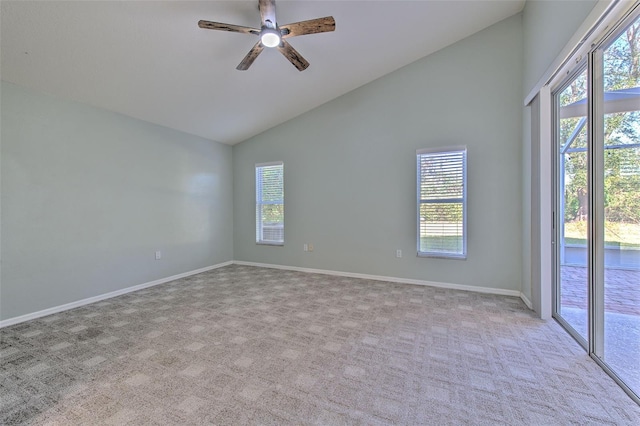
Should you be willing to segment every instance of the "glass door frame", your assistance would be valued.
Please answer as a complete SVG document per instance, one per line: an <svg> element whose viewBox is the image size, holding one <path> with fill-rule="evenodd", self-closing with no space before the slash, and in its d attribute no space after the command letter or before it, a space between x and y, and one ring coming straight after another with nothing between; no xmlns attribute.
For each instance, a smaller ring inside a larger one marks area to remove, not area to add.
<svg viewBox="0 0 640 426"><path fill-rule="evenodd" d="M636 389L637 394L620 378L616 372L605 360L605 219L605 141L604 62L604 51L624 32L627 27L640 18L640 3L638 3L609 31L604 34L600 40L592 49L589 55L589 69L593 70L589 83L589 96L592 100L589 108L592 136L588 146L593 152L590 167L594 174L589 180L590 187L588 191L593 191L593 196L589 197L591 220L589 228L590 235L589 260L592 265L589 269L589 277L591 297L589 318L591 330L589 337L589 354L604 371L614 379L636 403L640 404L640 390Z"/></svg>
<svg viewBox="0 0 640 426"><path fill-rule="evenodd" d="M628 26L640 17L640 3L637 3L620 18L615 25L606 28L586 54L586 60L581 56L574 60L575 65L566 72L565 77L551 87L552 137L553 156L551 160L553 169L552 186L553 201L552 206L553 246L552 317L587 351L589 355L636 403L640 404L640 394L636 394L616 373L605 361L605 252L605 187L604 183L605 155L604 129L605 123L604 92L604 52L622 33ZM587 67L587 197L588 203L587 226L587 264L588 272L587 293L587 336L586 340L562 317L559 302L561 298L561 252L563 244L564 216L561 206L564 188L564 176L560 176L562 169L560 163L560 148L561 144L559 126L559 95Z"/></svg>
<svg viewBox="0 0 640 426"><path fill-rule="evenodd" d="M589 351L589 338L592 324L587 320L587 340L561 315L560 305L561 293L561 263L563 259L564 239L564 212L562 199L564 195L564 169L560 155L560 150L563 143L560 139L560 128L559 124L560 108L560 102L559 95L578 77L587 70L587 86L590 87L588 67L587 60L581 60L567 75L560 83L556 85L551 93L552 109L553 154L552 158L553 170L553 206L552 224L553 230L552 242L554 251L553 260L552 317L562 325L565 329L585 350ZM589 182L589 157L591 153L591 147L589 141L590 132L587 130L587 157L587 182ZM587 289L587 297L589 305L591 299L589 291ZM587 318L590 318L590 310L587 306ZM587 116L587 123L584 127L588 128L590 122ZM588 220L592 217L588 210ZM590 195L590 187L586 190ZM589 233L587 239L591 241Z"/></svg>

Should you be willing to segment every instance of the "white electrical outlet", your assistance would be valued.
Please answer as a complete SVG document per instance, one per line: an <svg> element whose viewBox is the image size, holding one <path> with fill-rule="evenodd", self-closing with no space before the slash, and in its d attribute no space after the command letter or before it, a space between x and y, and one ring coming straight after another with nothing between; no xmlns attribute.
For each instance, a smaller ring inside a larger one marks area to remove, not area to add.
<svg viewBox="0 0 640 426"><path fill-rule="evenodd" d="M396 251L396 256L397 258L401 258L402 256L402 250L398 249Z"/></svg>
<svg viewBox="0 0 640 426"><path fill-rule="evenodd" d="M308 244L308 251L312 252L314 248L313 249L313 244Z"/></svg>
<svg viewBox="0 0 640 426"><path fill-rule="evenodd" d="M160 260L162 256L162 255L161 251L156 251L155 254L155 258L156 260Z"/></svg>
<svg viewBox="0 0 640 426"><path fill-rule="evenodd" d="M304 243L306 244L303 244L303 251L307 252L309 250L308 248L308 244Z"/></svg>

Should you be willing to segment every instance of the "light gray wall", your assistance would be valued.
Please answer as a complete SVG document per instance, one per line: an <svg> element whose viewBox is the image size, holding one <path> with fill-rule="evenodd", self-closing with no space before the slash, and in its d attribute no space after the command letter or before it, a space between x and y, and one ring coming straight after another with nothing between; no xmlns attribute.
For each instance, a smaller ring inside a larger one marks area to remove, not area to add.
<svg viewBox="0 0 640 426"><path fill-rule="evenodd" d="M234 147L234 254L236 260L314 268L517 290L521 288L521 179L522 31L521 16L517 15L266 132ZM416 257L416 178L415 151L420 148L462 145L468 146L468 259L464 261ZM255 196L254 163L283 160L285 173L285 247L255 245ZM311 253L303 252L303 243L313 243L315 250ZM394 258L396 249L404 251L401 259Z"/></svg>
<svg viewBox="0 0 640 426"><path fill-rule="evenodd" d="M223 262L233 259L232 162L231 147L92 107L43 95L3 82L1 104L1 139L2 271L0 293L0 319L7 319ZM154 256L156 250L161 250L163 257L157 262Z"/></svg>
<svg viewBox="0 0 640 426"><path fill-rule="evenodd" d="M2 121L2 101L1 103L2 95L2 85L0 79L0 321L2 317L1 301L2 295L1 288L2 290L2 266L3 262L2 253L2 243L1 245L2 237L2 225L1 227L2 219L2 164L2 137L1 133Z"/></svg>
<svg viewBox="0 0 640 426"><path fill-rule="evenodd" d="M523 12L523 35L524 57L523 90L523 99L535 85L553 61L561 52L569 40L586 18L596 4L598 0L527 0Z"/></svg>
<svg viewBox="0 0 640 426"><path fill-rule="evenodd" d="M522 14L523 28L523 49L524 57L522 102L572 37L596 4L597 0L527 0ZM532 199L539 199L540 194L532 193L532 185L540 189L531 179L532 174L538 176L537 171L532 170L531 157L531 150L537 148L537 140L532 146L531 131L531 107L522 107L522 144L522 181L523 227L522 293L535 304L539 303L538 295L532 295L532 287L539 291L539 271L532 271L532 262L539 265L539 259L532 247L535 243L531 237L531 230L536 227L532 222L531 209L537 207L532 205ZM531 281L534 275L536 282Z"/></svg>
<svg viewBox="0 0 640 426"><path fill-rule="evenodd" d="M532 262L532 215L531 208L532 186L531 135L531 114L530 107L525 107L523 111L522 122L523 131L522 142L522 215L523 213L522 222L522 279L521 277L522 286L521 293L531 302ZM528 132L523 130L528 128Z"/></svg>

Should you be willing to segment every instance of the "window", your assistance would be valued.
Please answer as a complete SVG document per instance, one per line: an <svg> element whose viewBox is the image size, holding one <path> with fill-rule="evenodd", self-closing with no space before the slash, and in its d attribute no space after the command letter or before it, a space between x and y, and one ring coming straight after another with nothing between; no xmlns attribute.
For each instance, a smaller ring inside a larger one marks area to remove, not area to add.
<svg viewBox="0 0 640 426"><path fill-rule="evenodd" d="M284 245L284 197L283 174L283 162L266 163L256 164L256 242L261 244Z"/></svg>
<svg viewBox="0 0 640 426"><path fill-rule="evenodd" d="M440 149L425 149L417 151L417 168L418 240L418 256L441 257L466 259L466 147L449 147Z"/></svg>

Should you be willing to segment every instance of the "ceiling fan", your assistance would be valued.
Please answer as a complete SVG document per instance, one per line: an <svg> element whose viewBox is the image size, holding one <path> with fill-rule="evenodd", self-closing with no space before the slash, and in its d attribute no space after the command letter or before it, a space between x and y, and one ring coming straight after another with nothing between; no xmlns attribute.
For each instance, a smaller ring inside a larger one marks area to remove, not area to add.
<svg viewBox="0 0 640 426"><path fill-rule="evenodd" d="M201 20L197 23L200 28L226 31L257 35L260 39L243 59L237 67L238 70L247 70L265 47L276 48L301 72L309 66L309 62L305 59L288 43L287 38L296 36L326 32L335 31L335 19L331 16L278 26L276 18L275 0L259 0L259 9L261 17L261 29L256 28Z"/></svg>

